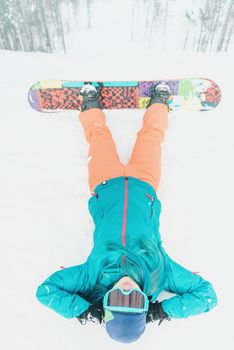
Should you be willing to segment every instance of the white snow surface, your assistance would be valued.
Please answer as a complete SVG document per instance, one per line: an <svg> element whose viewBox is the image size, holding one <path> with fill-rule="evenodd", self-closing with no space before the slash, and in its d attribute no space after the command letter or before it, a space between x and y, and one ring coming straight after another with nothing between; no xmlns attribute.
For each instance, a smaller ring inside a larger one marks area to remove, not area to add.
<svg viewBox="0 0 234 350"><path fill-rule="evenodd" d="M106 333L105 328L91 324L84 327L75 319L68 320L38 302L35 295L38 285L62 266L68 267L83 263L91 252L94 226L88 210L89 189L87 168L88 160L88 148L76 110L49 115L36 112L27 103L27 91L35 81L45 79L98 80L136 80L193 77L209 77L222 87L222 101L217 109L207 112L174 112L169 114L169 125L162 148L162 176L158 194L162 207L160 230L165 248L169 255L184 267L197 272L213 284L218 296L218 305L211 311L200 315L164 323L159 328L156 323L148 325L144 334L138 341L128 345L129 349L204 349L218 350L224 347L233 349L233 272L234 152L233 77L233 54L201 54L177 52L160 52L139 47L108 47L108 43L91 47L85 40L78 50L67 55L57 55L0 51L0 221L1 243L0 247L1 271L1 349L40 350L45 349L68 350L90 348L99 350L123 348L127 346L113 341ZM122 162L128 163L138 130L142 127L143 111L137 110L106 111L106 123L110 128Z"/></svg>

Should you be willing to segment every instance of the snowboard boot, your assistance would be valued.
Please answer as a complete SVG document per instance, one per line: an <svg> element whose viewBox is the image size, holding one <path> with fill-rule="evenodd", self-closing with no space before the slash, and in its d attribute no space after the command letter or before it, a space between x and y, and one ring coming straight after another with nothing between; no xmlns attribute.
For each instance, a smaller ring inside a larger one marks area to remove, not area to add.
<svg viewBox="0 0 234 350"><path fill-rule="evenodd" d="M154 103L161 103L165 104L168 108L168 112L170 110L170 106L169 106L172 101L172 97L170 89L170 87L164 83L160 83L159 85L153 86L150 100L147 106L147 108L153 104Z"/></svg>
<svg viewBox="0 0 234 350"><path fill-rule="evenodd" d="M82 112L92 108L100 108L101 110L101 105L99 100L99 96L98 92L94 86L89 83L86 83L82 88L80 92L80 94L83 98L81 109Z"/></svg>

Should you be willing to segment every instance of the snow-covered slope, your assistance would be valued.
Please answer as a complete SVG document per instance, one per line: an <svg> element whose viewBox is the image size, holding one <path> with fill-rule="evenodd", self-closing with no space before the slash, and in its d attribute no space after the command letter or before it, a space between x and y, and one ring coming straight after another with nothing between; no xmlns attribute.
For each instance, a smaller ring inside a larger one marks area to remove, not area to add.
<svg viewBox="0 0 234 350"><path fill-rule="evenodd" d="M198 272L213 284L218 296L218 306L210 312L195 317L163 323L159 328L156 324L149 325L143 337L137 343L129 344L129 348L140 349L152 349L153 343L156 349L206 349L218 350L225 345L230 350L234 344L231 329L232 318L233 254L234 142L233 138L234 120L231 104L233 97L233 56L225 54L160 53L135 47L122 49L118 48L92 48L87 46L87 50L82 50L69 56L34 53L21 53L0 51L0 221L1 243L0 247L1 267L1 344L3 349L39 350L44 349L66 350L95 347L95 349L119 349L122 345L114 342L107 336L104 328L91 325L82 327L76 319L68 320L41 305L35 298L36 287L62 265L67 267L81 263L87 258L92 247L93 223L88 211L87 203L90 196L87 170L88 148L78 116L78 112L71 111L52 115L41 114L31 109L27 102L27 91L34 81L45 79L114 80L129 80L188 77L207 77L213 79L221 86L223 94L220 106L215 110L204 113L170 113L169 126L163 146L162 177L158 195L162 204L161 233L165 248L171 257L188 269ZM142 111L107 111L106 120L117 146L122 162L127 163L134 145L136 134L142 124Z"/></svg>

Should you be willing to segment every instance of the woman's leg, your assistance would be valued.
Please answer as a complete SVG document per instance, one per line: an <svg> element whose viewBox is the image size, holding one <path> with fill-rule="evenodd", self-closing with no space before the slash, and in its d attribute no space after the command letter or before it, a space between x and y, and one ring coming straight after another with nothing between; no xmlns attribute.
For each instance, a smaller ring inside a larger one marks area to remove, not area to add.
<svg viewBox="0 0 234 350"><path fill-rule="evenodd" d="M90 144L89 151L89 156L90 158L88 164L89 181L90 191L93 192L95 187L103 181L115 177L124 176L124 167L119 158L115 144L109 129L105 124L105 116L102 110L98 108L92 108L80 113L80 121L84 130L86 141Z"/></svg>
<svg viewBox="0 0 234 350"><path fill-rule="evenodd" d="M152 185L155 190L157 190L159 185L160 178L161 172L161 148L160 146L164 139L165 130L168 126L168 108L165 104L161 103L153 103L146 111L143 118L143 126L141 130L137 133L137 137L135 145L129 162L125 167L125 175L135 177L147 182Z"/></svg>

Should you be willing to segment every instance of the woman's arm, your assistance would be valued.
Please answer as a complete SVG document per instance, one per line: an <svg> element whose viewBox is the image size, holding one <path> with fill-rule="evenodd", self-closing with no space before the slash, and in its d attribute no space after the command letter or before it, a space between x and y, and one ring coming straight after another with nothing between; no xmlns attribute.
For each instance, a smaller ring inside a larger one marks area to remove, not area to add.
<svg viewBox="0 0 234 350"><path fill-rule="evenodd" d="M61 270L54 273L43 282L38 288L36 294L37 299L44 305L50 308L56 312L69 319L78 316L85 311L89 307L90 303L81 297L78 293L87 290L88 286L88 282L86 263Z"/></svg>
<svg viewBox="0 0 234 350"><path fill-rule="evenodd" d="M217 304L217 296L211 283L205 280L198 275L191 272L175 262L166 254L168 258L168 272L167 285L165 289L170 292L176 293L177 295L171 298L162 301L162 307L165 312L172 318L185 318L207 312L214 308Z"/></svg>

